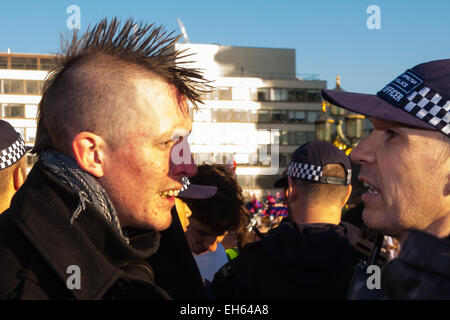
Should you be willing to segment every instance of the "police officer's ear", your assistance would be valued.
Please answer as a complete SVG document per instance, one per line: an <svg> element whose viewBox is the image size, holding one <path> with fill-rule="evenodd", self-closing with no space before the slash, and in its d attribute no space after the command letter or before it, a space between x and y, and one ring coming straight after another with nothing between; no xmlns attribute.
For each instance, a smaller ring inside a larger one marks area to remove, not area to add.
<svg viewBox="0 0 450 320"><path fill-rule="evenodd" d="M13 174L13 180L14 190L16 191L21 187L25 180L25 173L21 166L18 166L14 169Z"/></svg>
<svg viewBox="0 0 450 320"><path fill-rule="evenodd" d="M84 131L77 134L74 138L72 142L72 149L75 160L81 168L95 177L99 178L104 175L104 161L105 149L107 145L103 138L90 132Z"/></svg>
<svg viewBox="0 0 450 320"><path fill-rule="evenodd" d="M297 191L298 187L296 184L294 179L290 177L288 177L288 195L287 199L289 203L290 202L296 201L296 200L298 196Z"/></svg>
<svg viewBox="0 0 450 320"><path fill-rule="evenodd" d="M347 193L345 198L341 204L340 208L344 207L348 201L349 198L351 194L352 189L352 185L350 184L346 186L347 188Z"/></svg>

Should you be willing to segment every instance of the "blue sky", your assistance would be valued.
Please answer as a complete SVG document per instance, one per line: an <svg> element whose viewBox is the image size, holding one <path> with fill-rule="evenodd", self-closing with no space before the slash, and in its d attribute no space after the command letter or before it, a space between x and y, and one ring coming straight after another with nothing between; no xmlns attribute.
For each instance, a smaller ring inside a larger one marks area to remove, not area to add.
<svg viewBox="0 0 450 320"><path fill-rule="evenodd" d="M81 29L85 31L89 24L94 24L102 18L116 16L125 19L129 17L164 25L167 30L178 30L177 18L182 19L192 43L212 43L235 46L290 48L296 49L297 73L312 73L319 74L320 79L327 80L329 89L334 87L336 74L341 75L343 89L350 91L375 93L404 70L419 63L436 59L450 58L450 0L417 1L413 0L294 0L230 0L224 1L208 0L159 1L147 0L107 1L99 0L53 0L23 1L2 1L0 8L0 52L5 52L9 47L13 52L58 53L60 34L68 31L66 21L70 14L66 13L67 6L76 5L81 8ZM372 15L365 12L371 4L380 7L381 29L369 30L365 22Z"/></svg>

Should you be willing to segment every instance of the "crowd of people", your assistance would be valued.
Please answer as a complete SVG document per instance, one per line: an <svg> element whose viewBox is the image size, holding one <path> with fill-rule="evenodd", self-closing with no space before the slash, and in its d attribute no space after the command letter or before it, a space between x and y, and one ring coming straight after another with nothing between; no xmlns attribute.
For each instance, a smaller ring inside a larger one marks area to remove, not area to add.
<svg viewBox="0 0 450 320"><path fill-rule="evenodd" d="M308 142L295 150L284 173L273 185L281 191L260 201L254 196L247 204L237 181L234 165L194 165L187 140L192 127L188 104L196 110L202 94L212 88L200 71L175 62L185 53L174 49L177 38L158 27L129 19L123 25L116 19L104 19L81 35L75 33L63 42L64 50L56 59L57 64L45 82L39 108L36 141L32 151L39 157L27 177L24 168L24 156L28 151L21 136L7 122L0 120L0 190L1 194L0 237L0 299L147 299L151 300L342 299L450 299L450 59L423 63L407 70L374 95L328 90L322 90L323 98L335 105L370 117L374 127L371 133L355 147L350 157L330 143L319 141ZM382 268L381 286L368 287L368 271L374 265ZM78 275L75 285L69 281Z"/></svg>

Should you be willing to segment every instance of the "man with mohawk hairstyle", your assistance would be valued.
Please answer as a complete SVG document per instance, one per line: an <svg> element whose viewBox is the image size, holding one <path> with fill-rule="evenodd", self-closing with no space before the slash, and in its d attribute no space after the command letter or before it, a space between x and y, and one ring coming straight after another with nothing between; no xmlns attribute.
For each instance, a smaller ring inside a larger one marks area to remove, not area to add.
<svg viewBox="0 0 450 320"><path fill-rule="evenodd" d="M115 18L110 21L104 19L80 37L75 32L70 40L62 40L63 50L44 85L42 99L39 105L37 136L33 152L38 154L39 160L32 169L26 182L16 194L9 209L0 217L0 299L170 299L169 295L155 283L154 273L147 259L158 250L161 231L169 227L172 220L171 210L185 178L195 175L197 170L194 162L180 161L175 157L191 158L187 139L192 127L188 109L188 100L195 106L200 102L200 94L208 85L198 70L185 68L174 62L183 54L173 46L179 38L167 33L161 28L128 19L122 26Z"/></svg>

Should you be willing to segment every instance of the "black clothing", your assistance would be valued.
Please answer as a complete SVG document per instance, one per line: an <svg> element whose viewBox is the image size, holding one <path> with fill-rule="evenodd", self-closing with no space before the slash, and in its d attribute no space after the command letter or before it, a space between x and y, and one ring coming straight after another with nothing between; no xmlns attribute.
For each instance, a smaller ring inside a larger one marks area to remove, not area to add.
<svg viewBox="0 0 450 320"><path fill-rule="evenodd" d="M209 289L217 299L345 299L354 268L362 257L350 243L349 239L357 236L358 230L354 226L344 223L339 225L325 224L311 224L301 225L291 222L286 222L270 232L267 237L257 242L247 245L244 252L220 269L217 273Z"/></svg>
<svg viewBox="0 0 450 320"><path fill-rule="evenodd" d="M129 245L109 222L89 203L74 222L70 224L70 218L78 203L78 199L70 189L52 176L38 162L33 168L24 184L13 197L10 208L0 216L0 299L170 299L169 295L155 284L153 269L145 260L158 250L160 234L154 231L133 230ZM78 266L80 271L81 289L69 289L67 283L72 274L67 270L71 266Z"/></svg>
<svg viewBox="0 0 450 320"><path fill-rule="evenodd" d="M429 234L413 230L409 235L402 247L401 251L397 259L392 260L383 267L381 277L381 286L387 299L450 299L450 239L440 239Z"/></svg>
<svg viewBox="0 0 450 320"><path fill-rule="evenodd" d="M173 299L203 300L207 298L201 275L186 238L175 207L172 210L172 223L169 228L161 232L160 249L148 259L153 268L158 285L165 289Z"/></svg>

